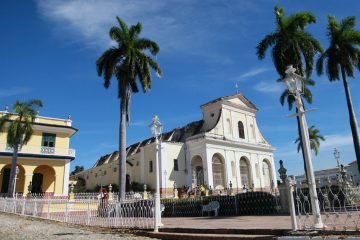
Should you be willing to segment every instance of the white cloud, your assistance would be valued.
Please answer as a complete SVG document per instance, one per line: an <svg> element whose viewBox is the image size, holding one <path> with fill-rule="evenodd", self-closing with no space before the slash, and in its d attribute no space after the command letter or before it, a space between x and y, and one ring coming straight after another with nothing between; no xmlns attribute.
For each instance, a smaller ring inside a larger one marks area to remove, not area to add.
<svg viewBox="0 0 360 240"><path fill-rule="evenodd" d="M281 84L274 81L262 81L255 85L254 89L259 92L266 93L280 93L284 90L284 86L281 85Z"/></svg>
<svg viewBox="0 0 360 240"><path fill-rule="evenodd" d="M270 70L270 69L262 67L258 67L260 68L255 68L248 71L242 74L235 79L235 80L240 81L250 77L253 77L261 74L265 72Z"/></svg>
<svg viewBox="0 0 360 240"><path fill-rule="evenodd" d="M83 45L93 46L102 50L108 47L112 44L108 35L109 28L117 24L115 17L119 16L128 24L136 24L139 20L143 25L143 31L142 36L150 38L159 43L162 52L177 54L178 52L205 57L206 61L214 61L225 64L232 61L221 52L214 49L214 42L226 39L227 36L220 32L224 30L224 26L230 27L229 24L243 30L246 34L245 19L229 21L229 14L239 14L243 12L258 11L256 4L242 3L223 4L217 1L210 1L205 4L201 2L191 1L170 1L152 0L151 2L139 0L109 0L105 1L93 0L37 0L38 9L41 15L44 16L45 20L49 20L56 24L55 31L59 31L59 35L70 35L71 40L75 39ZM206 8L206 11L199 11L200 8ZM208 20L211 15L211 21ZM236 7L237 11L233 11Z"/></svg>
<svg viewBox="0 0 360 240"><path fill-rule="evenodd" d="M4 89L0 89L0 97L10 97L19 95L31 92L31 90L30 88L16 87L14 88Z"/></svg>
<svg viewBox="0 0 360 240"><path fill-rule="evenodd" d="M320 149L322 150L326 150L333 149L336 147L344 146L353 144L353 139L351 134L334 134L332 135L325 135L325 141L321 142Z"/></svg>

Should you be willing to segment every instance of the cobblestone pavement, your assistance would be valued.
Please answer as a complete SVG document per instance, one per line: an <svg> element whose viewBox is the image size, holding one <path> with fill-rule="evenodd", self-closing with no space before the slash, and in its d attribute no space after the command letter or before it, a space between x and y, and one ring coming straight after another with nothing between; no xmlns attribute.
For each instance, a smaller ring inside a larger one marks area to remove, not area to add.
<svg viewBox="0 0 360 240"><path fill-rule="evenodd" d="M114 230L98 228L83 227L76 225L72 225L34 218L3 213L0 212L0 240L48 240L48 239L55 240L61 239L62 240L96 240L100 239L102 240L119 239L126 240L155 239L142 236L138 236L127 233Z"/></svg>

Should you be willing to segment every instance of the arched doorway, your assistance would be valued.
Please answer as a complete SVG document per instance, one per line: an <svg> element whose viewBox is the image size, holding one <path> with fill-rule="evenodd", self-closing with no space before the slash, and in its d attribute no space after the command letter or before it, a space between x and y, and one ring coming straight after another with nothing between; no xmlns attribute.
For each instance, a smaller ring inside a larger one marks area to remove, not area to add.
<svg viewBox="0 0 360 240"><path fill-rule="evenodd" d="M212 165L213 181L214 189L216 190L220 190L224 189L226 185L225 184L224 164L224 160L223 159L219 154L215 154L212 159Z"/></svg>
<svg viewBox="0 0 360 240"><path fill-rule="evenodd" d="M54 192L55 192L55 172L53 168L49 166L45 165L41 165L34 169L32 180L32 185L31 192L33 193Z"/></svg>
<svg viewBox="0 0 360 240"><path fill-rule="evenodd" d="M197 186L204 185L204 171L201 157L197 155L193 157L191 162L192 170L192 182L193 186Z"/></svg>
<svg viewBox="0 0 360 240"><path fill-rule="evenodd" d="M262 163L262 170L264 185L264 187L270 189L271 187L272 178L271 175L271 166L267 159L264 159Z"/></svg>
<svg viewBox="0 0 360 240"><path fill-rule="evenodd" d="M250 167L248 159L245 157L241 157L240 160L240 169L241 185L242 183L243 187L247 187L248 189L252 187L251 184Z"/></svg>
<svg viewBox="0 0 360 240"><path fill-rule="evenodd" d="M1 184L1 193L7 193L8 191L8 187L10 179L11 164L4 166L3 169L1 171L1 177L2 175ZM15 192L18 193L22 193L24 192L25 172L24 168L20 165L17 165L19 172L16 176L16 181Z"/></svg>

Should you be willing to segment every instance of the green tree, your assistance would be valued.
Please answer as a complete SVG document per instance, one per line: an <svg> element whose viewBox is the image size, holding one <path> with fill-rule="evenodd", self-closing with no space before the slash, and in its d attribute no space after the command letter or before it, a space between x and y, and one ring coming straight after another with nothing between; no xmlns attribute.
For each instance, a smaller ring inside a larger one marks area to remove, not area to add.
<svg viewBox="0 0 360 240"><path fill-rule="evenodd" d="M159 66L150 56L146 54L148 52L154 56L159 52L159 46L154 41L144 38L139 38L142 28L142 24L138 23L129 27L117 16L117 20L120 27L115 26L110 29L110 38L117 43L117 46L106 50L98 59L96 63L98 75L103 76L105 89L110 86L110 82L113 76L118 80L118 97L120 100L120 116L119 139L119 187L120 193L119 198L124 200L125 194L126 170L126 122L130 123L130 113L129 108L131 94L139 91L138 82L144 92L151 88L151 69L153 69L160 78L161 70Z"/></svg>
<svg viewBox="0 0 360 240"><path fill-rule="evenodd" d="M77 166L79 165L75 166L75 168L71 173L71 175L74 175L79 172L84 171L84 167L82 166Z"/></svg>
<svg viewBox="0 0 360 240"><path fill-rule="evenodd" d="M331 45L326 50L319 58L317 62L317 72L320 76L323 72L324 60L326 63L326 70L328 78L331 82L340 80L340 72L341 74L346 96L347 105L355 152L359 170L360 172L360 144L357 120L354 111L347 79L347 77L354 78L354 67L360 69L360 51L359 47L360 41L360 32L354 29L356 24L356 20L355 17L348 17L344 19L339 23L334 17L330 16L328 18L327 34Z"/></svg>
<svg viewBox="0 0 360 240"><path fill-rule="evenodd" d="M260 60L264 59L266 51L272 46L272 57L274 65L279 75L283 78L285 75L285 71L288 65L292 65L296 69L298 74L309 78L313 69L314 57L317 53L322 52L322 48L318 40L317 40L309 33L305 31L305 27L309 24L317 22L315 16L309 12L300 12L286 17L283 8L275 7L276 25L276 30L267 35L261 40L257 46L257 55Z"/></svg>
<svg viewBox="0 0 360 240"><path fill-rule="evenodd" d="M13 149L12 163L11 164L10 179L8 187L8 195L13 197L14 191L14 187L15 181L18 152L24 144L25 146L31 138L33 133L32 125L37 115L39 107L42 107L42 103L39 99L35 99L27 102L22 102L16 101L13 107L13 113L7 113L0 117L0 132L7 132L7 145Z"/></svg>
<svg viewBox="0 0 360 240"><path fill-rule="evenodd" d="M266 51L270 48L272 48L271 54L274 65L280 77L280 82L285 76L285 71L288 65L292 65L297 69L297 73L306 78L304 85L313 86L315 82L310 78L313 68L315 55L322 52L323 50L318 40L317 40L309 33L304 30L307 25L317 22L315 16L309 12L299 12L286 17L285 14L284 9L276 6L274 10L276 19L276 30L267 35L261 40L257 46L257 55L260 60L265 58ZM285 90L280 97L280 103L284 106L285 100L288 102L289 110L291 110L295 99L289 92L288 90ZM303 96L310 104L312 101L312 95L309 88L305 87ZM298 132L300 137L301 135L299 117L297 117ZM304 162L304 169L305 167L305 160Z"/></svg>
<svg viewBox="0 0 360 240"><path fill-rule="evenodd" d="M320 132L318 129L317 130L313 124L310 128L308 128L310 143L310 147L315 153L317 156L320 145L320 140L325 142L325 138L321 135L320 136ZM302 147L301 143L300 142L300 137L298 137L295 142L297 145L297 147L298 153Z"/></svg>

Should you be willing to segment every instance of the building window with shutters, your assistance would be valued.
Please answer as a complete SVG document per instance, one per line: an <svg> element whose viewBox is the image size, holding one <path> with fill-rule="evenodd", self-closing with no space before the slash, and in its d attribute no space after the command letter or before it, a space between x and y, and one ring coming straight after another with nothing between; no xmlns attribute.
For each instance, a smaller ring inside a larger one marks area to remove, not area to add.
<svg viewBox="0 0 360 240"><path fill-rule="evenodd" d="M153 172L153 161L149 161L149 172Z"/></svg>
<svg viewBox="0 0 360 240"><path fill-rule="evenodd" d="M178 160L176 159L172 160L174 161L174 171L178 171L179 170L178 167Z"/></svg>
<svg viewBox="0 0 360 240"><path fill-rule="evenodd" d="M240 121L239 120L238 124L239 138L244 139L245 139L245 135L244 126L242 122Z"/></svg>
<svg viewBox="0 0 360 240"><path fill-rule="evenodd" d="M42 146L45 147L51 147L51 148L55 147L55 143L56 135L54 134L47 133L43 133L42 136Z"/></svg>

